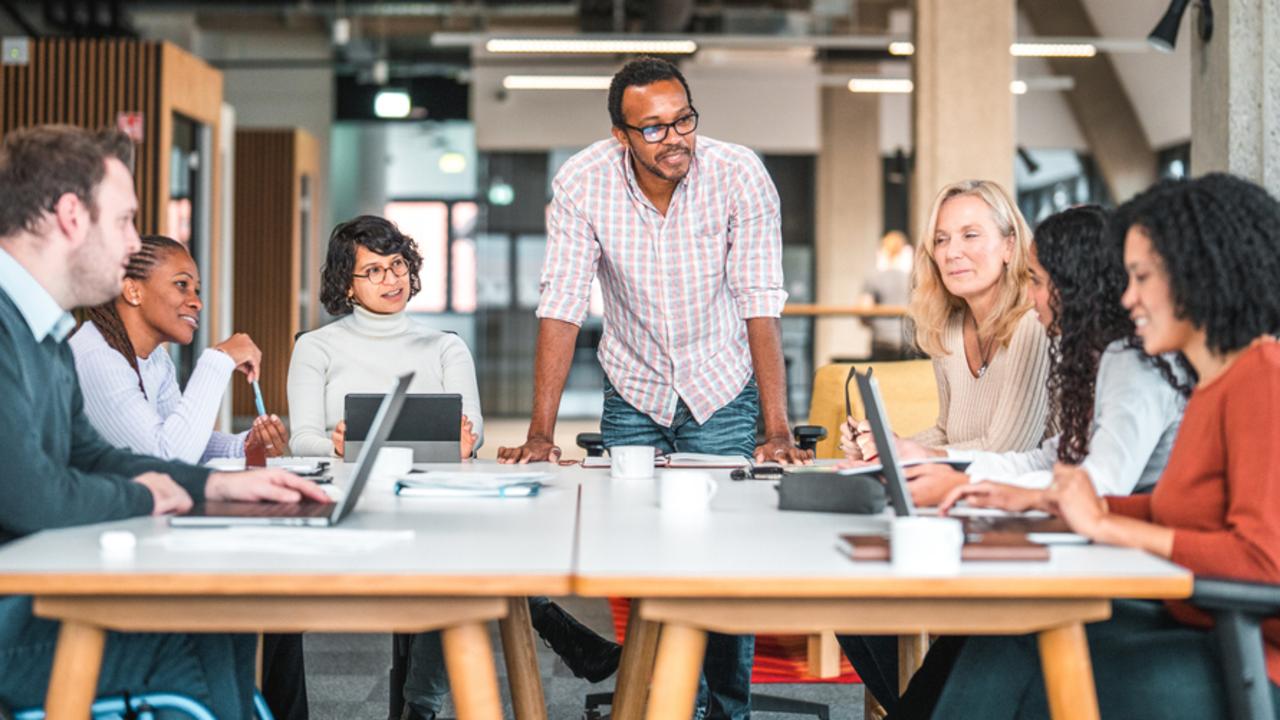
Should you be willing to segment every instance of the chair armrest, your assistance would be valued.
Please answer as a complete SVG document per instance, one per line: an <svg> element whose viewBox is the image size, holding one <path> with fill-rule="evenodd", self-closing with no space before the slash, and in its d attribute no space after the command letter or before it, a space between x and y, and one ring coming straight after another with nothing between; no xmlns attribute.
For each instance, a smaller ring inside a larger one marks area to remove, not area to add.
<svg viewBox="0 0 1280 720"><path fill-rule="evenodd" d="M588 456L594 457L598 457L603 455L605 448L603 438L601 433L581 433L576 436L576 442L577 446L585 450Z"/></svg>
<svg viewBox="0 0 1280 720"><path fill-rule="evenodd" d="M826 428L822 426L812 425L799 425L794 427L793 434L797 444L802 450L815 450L817 443L826 438L828 433Z"/></svg>
<svg viewBox="0 0 1280 720"><path fill-rule="evenodd" d="M1236 581L1208 578L1195 578L1193 592L1190 600L1192 604L1207 610L1234 610L1253 615L1268 616L1280 614L1280 585Z"/></svg>

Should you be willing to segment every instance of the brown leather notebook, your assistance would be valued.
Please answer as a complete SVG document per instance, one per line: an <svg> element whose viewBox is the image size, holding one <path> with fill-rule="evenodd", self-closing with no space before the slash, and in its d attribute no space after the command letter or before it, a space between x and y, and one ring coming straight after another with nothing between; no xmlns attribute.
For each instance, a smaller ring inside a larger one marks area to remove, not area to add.
<svg viewBox="0 0 1280 720"><path fill-rule="evenodd" d="M1009 532L988 532L980 534L969 534L960 554L963 561L1048 561L1050 557L1048 546L1030 541L1025 533ZM890 538L882 535L842 535L841 539L849 546L849 554L854 560L871 561L888 561L890 557Z"/></svg>

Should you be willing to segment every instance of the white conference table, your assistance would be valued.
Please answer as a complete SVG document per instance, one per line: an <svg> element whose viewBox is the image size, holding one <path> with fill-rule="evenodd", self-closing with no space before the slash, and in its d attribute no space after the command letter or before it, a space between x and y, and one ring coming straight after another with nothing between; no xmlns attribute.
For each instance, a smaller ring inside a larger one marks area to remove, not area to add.
<svg viewBox="0 0 1280 720"><path fill-rule="evenodd" d="M190 531L170 529L163 519L147 518L39 533L0 548L0 593L34 595L36 614L63 621L48 697L49 718L83 718L92 699L106 630L176 632L443 631L449 675L460 719L502 716L486 622L500 620L517 718L546 718L524 596L532 594L636 597L615 696L615 719L689 717L708 632L804 634L827 630L889 634L928 632L982 634L1037 633L1054 718L1098 717L1083 624L1109 617L1111 598L1176 598L1190 595L1192 577L1184 570L1138 551L1096 546L1056 546L1048 563L966 563L959 576L940 579L895 575L886 562L853 562L839 550L839 534L884 530L889 518L779 511L772 483L731 481L719 470L720 490L707 513L689 519L656 508L654 480L612 481L606 471L542 464L509 470L545 469L557 473L553 486L534 499L432 501L395 498L387 481L371 483L355 512L339 529L413 530L412 538L382 549L321 556L257 552L181 551L161 545L163 537ZM105 529L130 529L140 540L134 556L125 562L102 556L98 538ZM444 469L502 470L496 464L479 462Z"/></svg>
<svg viewBox="0 0 1280 720"><path fill-rule="evenodd" d="M146 518L42 532L0 547L0 594L32 594L36 615L62 621L46 708L50 720L85 718L95 690L106 630L144 632L418 632L440 628L458 717L496 720L502 713L487 622L500 620L517 718L546 718L525 595L566 595L570 590L578 493L575 477L567 476L531 499L430 501L393 496L390 480L371 481L353 514L338 527L342 530L411 530L413 536L380 548L316 555L171 547L164 544L164 536L199 531L170 529L163 518ZM138 538L133 556L116 560L99 549L99 537L104 530L129 530ZM442 468L503 471L495 464L475 463ZM328 532L324 529L297 529L288 541L306 543L306 534ZM350 466L336 465L337 484L344 484Z"/></svg>
<svg viewBox="0 0 1280 720"><path fill-rule="evenodd" d="M582 596L635 598L614 703L614 720L634 720L646 708L645 688L651 684L646 716L652 720L691 716L708 631L796 635L832 630L844 633L1037 634L1053 718L1098 718L1098 712L1083 624L1109 618L1113 598L1182 598L1190 595L1193 577L1186 570L1137 550L1089 545L1054 546L1048 562L966 562L957 577L929 578L895 574L887 562L853 561L841 551L839 534L885 531L890 518L778 511L774 483L728 480L728 471L713 471L721 480L709 512L691 517L674 516L655 507L655 482L610 480L605 471L576 470L582 489L577 562L572 591Z"/></svg>

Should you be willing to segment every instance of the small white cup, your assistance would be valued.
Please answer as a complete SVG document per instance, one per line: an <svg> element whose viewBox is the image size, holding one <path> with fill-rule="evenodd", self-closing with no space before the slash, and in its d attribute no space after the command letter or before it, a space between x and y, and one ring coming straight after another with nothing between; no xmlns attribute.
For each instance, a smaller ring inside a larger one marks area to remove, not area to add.
<svg viewBox="0 0 1280 720"><path fill-rule="evenodd" d="M657 504L664 512L687 513L700 513L706 511L718 490L718 483L709 472L694 470L667 470L659 475L657 487Z"/></svg>
<svg viewBox="0 0 1280 720"><path fill-rule="evenodd" d="M611 477L621 479L645 479L653 477L654 470L655 448L651 446L615 446L609 449L610 457Z"/></svg>
<svg viewBox="0 0 1280 720"><path fill-rule="evenodd" d="M953 518L925 517L904 517L892 519L891 544L892 567L895 573L922 576L949 576L958 574L961 566L961 552L964 540L963 528L960 520Z"/></svg>
<svg viewBox="0 0 1280 720"><path fill-rule="evenodd" d="M376 478L397 478L407 474L412 470L414 454L412 448L398 447L382 447L379 452L369 477Z"/></svg>

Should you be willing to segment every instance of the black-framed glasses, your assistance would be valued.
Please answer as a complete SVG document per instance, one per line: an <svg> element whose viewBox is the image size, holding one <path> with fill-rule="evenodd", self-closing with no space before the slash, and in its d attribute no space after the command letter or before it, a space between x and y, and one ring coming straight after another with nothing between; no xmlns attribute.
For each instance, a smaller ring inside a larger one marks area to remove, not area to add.
<svg viewBox="0 0 1280 720"><path fill-rule="evenodd" d="M699 115L696 110L691 109L689 113L676 119L673 123L661 123L640 127L629 125L623 125L627 128L639 132L646 143L653 144L661 142L666 139L669 130L673 128L678 135L686 136L695 131L697 127Z"/></svg>
<svg viewBox="0 0 1280 720"><path fill-rule="evenodd" d="M388 267L374 267L362 274L352 274L356 278L363 278L376 285L382 283L388 270L396 277L404 277L409 271L409 267L406 261L401 258L395 258Z"/></svg>

